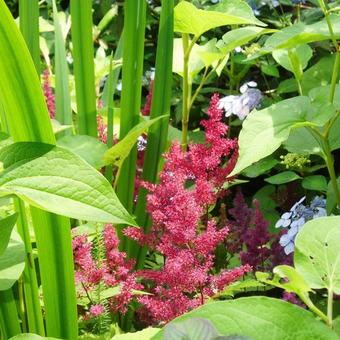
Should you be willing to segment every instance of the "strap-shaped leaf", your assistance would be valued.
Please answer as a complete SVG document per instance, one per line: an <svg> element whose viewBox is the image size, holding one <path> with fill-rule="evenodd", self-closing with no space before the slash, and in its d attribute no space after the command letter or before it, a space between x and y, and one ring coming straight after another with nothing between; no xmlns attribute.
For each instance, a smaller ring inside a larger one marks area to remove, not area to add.
<svg viewBox="0 0 340 340"><path fill-rule="evenodd" d="M4 164L5 169L0 178L0 190L17 195L36 207L62 215L79 219L103 222L136 224L119 201L110 185L104 177L83 160L68 150L48 144L27 142L22 142L10 145L0 151L0 158Z"/></svg>

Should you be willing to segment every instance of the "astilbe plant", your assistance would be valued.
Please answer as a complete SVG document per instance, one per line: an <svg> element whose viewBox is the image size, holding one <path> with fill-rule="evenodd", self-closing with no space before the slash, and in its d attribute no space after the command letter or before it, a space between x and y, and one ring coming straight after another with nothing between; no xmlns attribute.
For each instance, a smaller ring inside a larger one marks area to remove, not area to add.
<svg viewBox="0 0 340 340"><path fill-rule="evenodd" d="M228 235L228 227L209 216L208 210L218 199L226 194L223 186L235 165L238 154L238 146L236 140L226 138L228 128L222 121L222 112L218 107L219 95L213 95L208 112L209 119L200 122L205 129L205 144L190 143L188 151L182 151L181 147L176 141L172 144L169 151L165 156L166 162L160 176L159 184L141 183L149 192L147 199L147 209L152 219L151 231L147 234L137 228L126 228L125 234L163 256L164 264L160 270L152 269L145 269L138 272L138 276L142 278L145 286L149 288L151 294L137 298L141 304L140 315L145 322L151 324L166 322L181 314L202 304L211 296L252 269L249 265L214 273L214 253L218 244L222 242Z"/></svg>
<svg viewBox="0 0 340 340"><path fill-rule="evenodd" d="M51 120L55 118L55 96L51 87L50 82L50 73L48 69L45 69L43 73L43 90L47 106Z"/></svg>
<svg viewBox="0 0 340 340"><path fill-rule="evenodd" d="M126 253L118 251L119 240L112 225L107 224L102 233L104 253L102 258L96 258L93 243L89 240L87 235L78 235L73 238L73 251L75 266L75 276L78 289L78 297L80 298L85 296L89 297L95 294L100 284L100 289L120 286L120 293L108 299L107 303L103 304L93 299L90 300L90 305L84 316L85 318L95 318L106 312L107 306L110 312L114 312L126 313L129 304L133 298L133 290L143 288L136 280L136 275L132 270L134 266L134 260L126 260Z"/></svg>
<svg viewBox="0 0 340 340"><path fill-rule="evenodd" d="M234 207L228 210L231 217L230 236L227 241L227 248L229 253L233 255L238 254L242 264L247 264L251 265L254 271L272 270L276 265L283 264L289 264L291 259L285 255L279 243L280 234L274 234L269 231L269 222L265 219L263 214L260 209L260 204L258 200L253 201L254 208L250 208L247 204L241 191L238 189L233 202Z"/></svg>

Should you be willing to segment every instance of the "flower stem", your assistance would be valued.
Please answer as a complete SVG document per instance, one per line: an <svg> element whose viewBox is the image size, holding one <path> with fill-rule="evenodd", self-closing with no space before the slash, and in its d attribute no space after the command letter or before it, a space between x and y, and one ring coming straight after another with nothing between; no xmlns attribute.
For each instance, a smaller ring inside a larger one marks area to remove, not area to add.
<svg viewBox="0 0 340 340"><path fill-rule="evenodd" d="M333 324L333 291L331 286L328 290L327 307L327 311L328 323L331 328Z"/></svg>
<svg viewBox="0 0 340 340"><path fill-rule="evenodd" d="M189 79L189 60L190 56L189 45L189 34L182 34L183 52L184 56L183 63L183 101L182 106L183 104L182 111L182 142L181 140L182 149L185 151L187 147L188 135L189 111L190 100L191 94L191 82Z"/></svg>

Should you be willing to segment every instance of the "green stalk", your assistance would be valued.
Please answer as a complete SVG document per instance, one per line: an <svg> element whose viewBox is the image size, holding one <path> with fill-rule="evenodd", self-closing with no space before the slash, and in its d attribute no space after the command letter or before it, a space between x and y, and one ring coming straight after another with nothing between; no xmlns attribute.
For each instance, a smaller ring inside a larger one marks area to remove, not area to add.
<svg viewBox="0 0 340 340"><path fill-rule="evenodd" d="M26 42L28 48L30 52L36 69L38 74L40 75L40 58L39 35L39 4L38 0L19 0L19 7L20 29L22 34Z"/></svg>
<svg viewBox="0 0 340 340"><path fill-rule="evenodd" d="M183 88L182 115L182 141L181 139L182 149L185 151L187 147L188 137L189 110L189 107L191 100L190 92L191 82L189 78L189 63L190 53L188 53L189 47L189 35L185 33L182 34L183 52L184 56L183 65L183 80L182 84Z"/></svg>
<svg viewBox="0 0 340 340"><path fill-rule="evenodd" d="M72 125L72 117L71 102L69 86L69 73L66 56L65 41L62 32L61 26L59 21L57 9L56 5L55 0L53 0L53 17L55 32L55 92L56 114L56 118L61 124L66 125ZM69 134L72 132L68 130L62 133L65 134Z"/></svg>
<svg viewBox="0 0 340 340"><path fill-rule="evenodd" d="M24 296L28 325L29 332L44 336L45 334L44 326L39 297L39 288L38 286L34 259L30 237L28 224L25 212L25 206L23 201L19 199L14 199L15 209L18 213L17 228L20 235L25 245L26 254L25 267L22 278L24 286Z"/></svg>
<svg viewBox="0 0 340 340"><path fill-rule="evenodd" d="M2 50L0 57L0 73L2 77L0 84L0 97L8 122L11 135L14 141L36 141L54 144L55 140L38 76L26 45L10 13L3 0L0 0L0 43ZM77 327L77 316L72 249L69 223L67 219L32 207L32 219L35 231L38 248L39 261L45 308L47 335L52 337L72 339L76 339L78 334Z"/></svg>
<svg viewBox="0 0 340 340"><path fill-rule="evenodd" d="M150 117L152 119L170 112L172 85L172 67L173 45L173 16L174 0L163 0L161 11L157 47L156 66ZM156 183L161 157L166 148L169 119L163 119L149 128L147 147L145 152L142 179L149 182ZM149 229L149 217L146 211L146 199L147 191L142 187L139 192L137 204L135 212L138 224L143 227L146 233ZM137 245L131 242L129 252L137 259L137 268L142 268L144 264L147 249L144 247L140 249Z"/></svg>
<svg viewBox="0 0 340 340"><path fill-rule="evenodd" d="M32 219L34 224L39 226L35 228L38 249L40 272L43 288L46 319L47 335L57 337L69 339L77 339L77 321L76 298L74 283L74 272L71 241L70 223L68 218L43 212L36 208L31 208Z"/></svg>
<svg viewBox="0 0 340 340"><path fill-rule="evenodd" d="M331 328L333 325L333 289L331 287L328 289L327 306L327 311L328 323Z"/></svg>
<svg viewBox="0 0 340 340"><path fill-rule="evenodd" d="M146 16L146 0L126 0L124 10L125 15L123 37L124 42L123 57L122 79L121 112L120 139L124 138L131 129L138 123L141 101L141 85L143 69L144 45L144 40ZM134 186L136 169L136 146L131 152L128 158L124 161L119 179L117 185L117 196L128 211L132 213L133 207ZM121 231L119 231L122 247L124 250L126 240L122 236Z"/></svg>
<svg viewBox="0 0 340 340"><path fill-rule="evenodd" d="M8 339L16 335L21 333L20 321L19 321L16 304L13 294L12 289L4 291L0 291L0 329L2 334L3 340Z"/></svg>
<svg viewBox="0 0 340 340"><path fill-rule="evenodd" d="M108 110L107 114L108 118L107 127L107 145L108 149L112 147L113 145L113 79L114 75L112 71L112 62L113 64L112 53L110 59L109 75L108 80ZM105 169L105 176L108 181L112 184L113 180L113 167L112 165L108 165Z"/></svg>
<svg viewBox="0 0 340 340"><path fill-rule="evenodd" d="M94 54L92 30L92 0L71 0L70 4L71 10L71 25L74 65L74 72L76 87L77 115L78 119L78 128L79 134L97 137L96 108L95 83L94 74Z"/></svg>
<svg viewBox="0 0 340 340"><path fill-rule="evenodd" d="M328 139L324 139L323 148L323 150L325 154L326 159L325 160L330 177L333 188L335 194L337 205L337 207L340 207L340 191L337 183L337 179L334 167L334 159L331 153L331 150L330 145Z"/></svg>

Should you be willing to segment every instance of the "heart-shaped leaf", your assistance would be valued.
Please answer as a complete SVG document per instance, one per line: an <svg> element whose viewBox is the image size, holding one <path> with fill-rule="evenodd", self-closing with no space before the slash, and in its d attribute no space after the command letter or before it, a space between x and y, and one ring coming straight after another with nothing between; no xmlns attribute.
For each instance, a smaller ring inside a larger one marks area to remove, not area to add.
<svg viewBox="0 0 340 340"><path fill-rule="evenodd" d="M86 162L68 150L48 144L29 142L19 142L11 145L0 150L0 159L3 163L5 169L0 178L0 191L17 195L32 205L54 213L78 219L109 223L136 224L119 201L109 182Z"/></svg>
<svg viewBox="0 0 340 340"><path fill-rule="evenodd" d="M173 320L170 324L183 321L192 318L203 318L209 320L221 335L234 335L247 336L254 340L273 339L277 340L296 339L307 339L324 340L339 339L337 335L323 323L317 320L312 313L294 305L281 300L265 297L249 297L228 301L223 301L208 303L196 309ZM164 333L162 329L158 334L150 339L157 340L163 339Z"/></svg>
<svg viewBox="0 0 340 340"><path fill-rule="evenodd" d="M12 231L17 219L17 214L14 214L0 220L0 257L6 249L8 245Z"/></svg>
<svg viewBox="0 0 340 340"><path fill-rule="evenodd" d="M340 295L340 254L339 250L340 238L340 216L329 216L331 217L318 218L307 222L297 236L295 242L294 263L297 270L311 287L317 289L326 288L335 293Z"/></svg>

